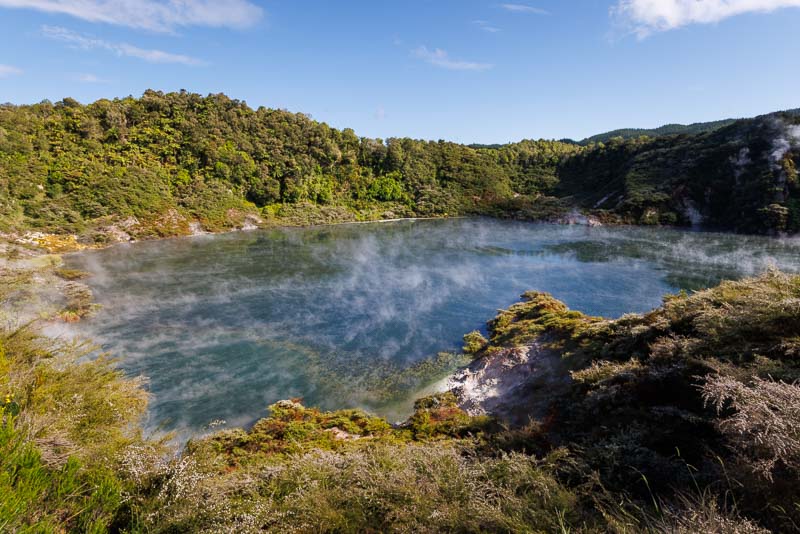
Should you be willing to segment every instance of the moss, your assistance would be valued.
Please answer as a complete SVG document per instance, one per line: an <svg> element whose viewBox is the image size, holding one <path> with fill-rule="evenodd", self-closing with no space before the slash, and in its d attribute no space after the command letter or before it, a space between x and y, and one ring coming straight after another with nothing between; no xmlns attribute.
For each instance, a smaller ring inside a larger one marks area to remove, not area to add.
<svg viewBox="0 0 800 534"><path fill-rule="evenodd" d="M295 401L285 400L270 406L270 415L256 422L250 430L227 430L189 443L187 450L204 464L213 465L218 469L236 466L258 465L315 450L341 451L370 442L377 443L403 443L413 440L434 440L456 438L476 435L492 427L493 421L486 417L471 417L458 407L455 398L450 392L427 397L416 402L414 414L400 427L394 428L383 419L358 410L343 410L328 412L306 407Z"/></svg>
<svg viewBox="0 0 800 534"><path fill-rule="evenodd" d="M538 292L527 292L522 296L523 302L514 305L498 314L493 320L488 323L492 348L518 346L537 339L545 333L549 335L552 343L563 343L567 341L578 341L583 333L591 326L602 322L601 318L588 316L576 311L569 310L567 306L546 293Z"/></svg>
<svg viewBox="0 0 800 534"><path fill-rule="evenodd" d="M467 354L476 354L487 345L488 341L479 331L474 331L464 335L464 343L463 352Z"/></svg>
<svg viewBox="0 0 800 534"><path fill-rule="evenodd" d="M384 419L371 416L361 410L344 410L333 412L325 412L312 408L307 408L295 401L282 401L269 407L270 416L256 422L249 431L224 431L205 439L192 442L188 449L195 454L208 455L210 451L225 458L227 465L238 465L244 463L262 461L271 457L300 453L315 449L334 450L344 447L353 440L388 436L393 430Z"/></svg>
<svg viewBox="0 0 800 534"><path fill-rule="evenodd" d="M626 362L619 363L604 361L594 361L590 366L580 370L571 372L572 379L580 384L595 385L619 376L624 373L628 373L639 370L643 367L637 360L630 360Z"/></svg>
<svg viewBox="0 0 800 534"><path fill-rule="evenodd" d="M69 252L83 249L84 247L79 243L76 235L59 236L57 235L46 235L36 240L38 245L51 253Z"/></svg>
<svg viewBox="0 0 800 534"><path fill-rule="evenodd" d="M61 268L55 270L55 274L59 277L65 280L70 281L74 281L83 280L90 277L91 273L82 270Z"/></svg>
<svg viewBox="0 0 800 534"><path fill-rule="evenodd" d="M442 437L463 437L476 434L490 428L494 424L490 417L476 417L470 416L459 407L457 399L453 393L447 392L426 397L416 401L414 407L414 413L403 426L411 432L415 439L432 439Z"/></svg>

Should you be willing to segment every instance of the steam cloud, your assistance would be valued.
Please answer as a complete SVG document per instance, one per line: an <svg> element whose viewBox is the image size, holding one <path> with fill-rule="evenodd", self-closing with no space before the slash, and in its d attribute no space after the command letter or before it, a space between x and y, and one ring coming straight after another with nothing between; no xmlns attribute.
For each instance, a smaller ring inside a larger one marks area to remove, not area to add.
<svg viewBox="0 0 800 534"><path fill-rule="evenodd" d="M772 148L770 155L770 160L773 170L779 170L783 160L787 153L794 148L800 146L800 125L787 125L783 120L776 119L775 126L779 133L773 141Z"/></svg>
<svg viewBox="0 0 800 534"><path fill-rule="evenodd" d="M357 406L372 407L362 387L365 381L376 380L447 350L458 350L463 333L482 327L497 309L514 303L525 289L547 290L577 310L609 317L658 306L664 293L713 285L720 279L758 273L773 263L788 270L795 270L800 241L651 229L570 227L480 220L448 220L238 233L126 245L68 257L69 266L94 272L89 281L104 311L69 334L90 337L121 358L121 366L130 374L150 377L152 427L168 421L167 428L194 432L218 418L240 426L265 415L264 408L277 400L297 396L326 409Z"/></svg>

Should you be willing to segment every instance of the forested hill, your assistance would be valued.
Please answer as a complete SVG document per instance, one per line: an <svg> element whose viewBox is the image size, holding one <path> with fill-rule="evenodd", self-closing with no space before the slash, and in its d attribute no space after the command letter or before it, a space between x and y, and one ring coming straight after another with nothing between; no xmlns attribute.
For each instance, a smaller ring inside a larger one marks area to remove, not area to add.
<svg viewBox="0 0 800 534"><path fill-rule="evenodd" d="M624 139L630 139L642 136L655 137L688 134L698 134L713 131L736 122L736 119L726 119L718 121L688 124L669 124L656 128L649 129L637 128L626 128L609 131L589 137L579 143L583 145L588 145L593 143L606 142L616 137L621 137Z"/></svg>
<svg viewBox="0 0 800 534"><path fill-rule="evenodd" d="M800 116L789 112L737 121L720 129L702 134L652 138L645 137L629 140L612 139L608 144L596 144L561 162L555 194L569 197L573 205L617 215L627 222L642 224L686 224L751 233L797 233L800 229L800 186L796 167L800 161Z"/></svg>
<svg viewBox="0 0 800 534"><path fill-rule="evenodd" d="M628 128L618 129L594 135L583 140L578 144L585 145L589 145L594 143L607 142L616 137L621 137L624 139L631 139L643 136L652 137L657 137L690 134L691 135L711 132L732 124L742 119L724 119L715 121L694 123L686 125L682 124L669 124L656 128L649 129L637 128ZM800 107L799 109L787 110L779 113L794 115L800 114ZM768 115L761 118L769 117Z"/></svg>
<svg viewBox="0 0 800 534"><path fill-rule="evenodd" d="M85 106L72 99L22 106L0 105L0 232L37 231L78 234L82 240L95 241L185 234L200 229L213 231L265 222L298 224L411 216L484 215L533 219L554 219L579 206L604 220L641 224L689 224L693 221L745 232L796 232L800 227L796 168L800 160L800 119L790 113L739 121L709 133L595 143L585 146L563 141L526 141L498 147L472 147L441 141L362 138L350 129L337 130L304 115L266 108L252 109L243 102L220 96L148 91L140 98L101 100Z"/></svg>

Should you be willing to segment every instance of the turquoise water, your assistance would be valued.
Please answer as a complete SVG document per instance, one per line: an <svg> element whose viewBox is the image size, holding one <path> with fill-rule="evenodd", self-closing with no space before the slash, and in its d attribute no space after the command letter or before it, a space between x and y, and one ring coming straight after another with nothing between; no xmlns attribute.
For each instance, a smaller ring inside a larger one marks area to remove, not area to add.
<svg viewBox="0 0 800 534"><path fill-rule="evenodd" d="M186 434L197 432L214 420L225 420L229 426L247 425L266 414L265 407L280 399L301 397L305 404L330 409L359 406L394 419L407 415L410 400L425 383L407 382L395 387L389 400L380 394L392 377L442 351L457 351L464 333L483 327L499 308L508 307L527 289L546 290L576 310L611 317L658 307L664 293L702 288L729 278L759 273L771 264L793 271L800 269L800 241L645 228L595 228L469 219L362 224L246 232L124 245L68 256L68 266L94 272L89 282L103 308L96 317L77 326L79 335L90 337L116 356L127 373L147 376L152 394L149 426Z"/></svg>

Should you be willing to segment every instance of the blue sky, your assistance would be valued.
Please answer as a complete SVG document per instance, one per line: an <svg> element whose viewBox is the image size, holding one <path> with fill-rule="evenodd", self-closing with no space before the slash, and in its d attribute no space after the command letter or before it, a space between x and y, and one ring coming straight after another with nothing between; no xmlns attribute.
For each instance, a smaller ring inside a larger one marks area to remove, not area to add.
<svg viewBox="0 0 800 534"><path fill-rule="evenodd" d="M83 102L142 93L145 89L223 92L256 107L262 105L307 113L338 128L351 127L360 135L385 138L394 136L490 143L532 138L579 138L619 127L652 127L671 122L692 122L753 115L800 106L800 0L490 0L351 0L0 0L0 102L29 103L70 96Z"/></svg>

